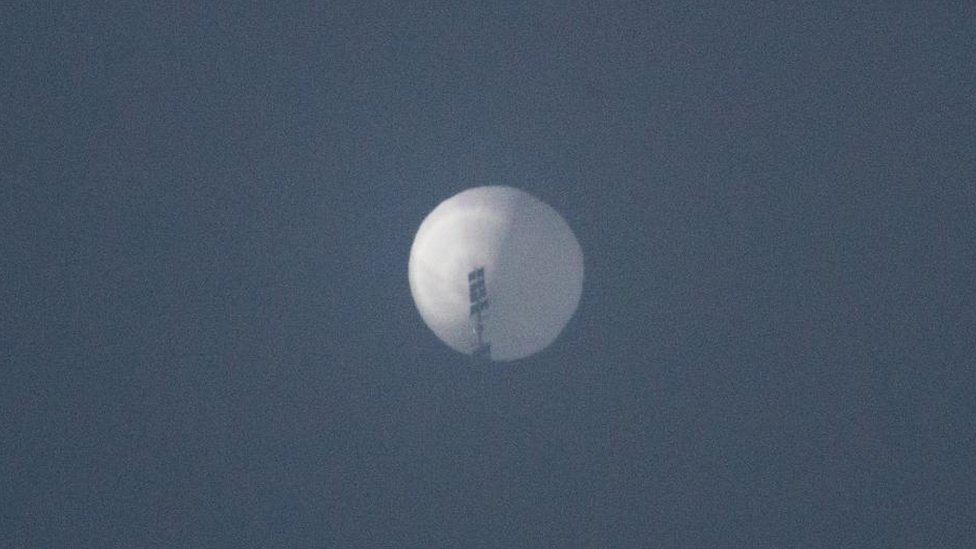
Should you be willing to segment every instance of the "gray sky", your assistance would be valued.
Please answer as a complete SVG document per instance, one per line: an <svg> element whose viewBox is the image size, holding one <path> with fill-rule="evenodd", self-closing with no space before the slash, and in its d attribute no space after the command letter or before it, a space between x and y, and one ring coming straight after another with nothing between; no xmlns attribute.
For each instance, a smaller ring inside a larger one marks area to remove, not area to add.
<svg viewBox="0 0 976 549"><path fill-rule="evenodd" d="M976 75L973 4L908 2L703 4L635 2L428 2L284 2L201 7L189 2L4 6L0 10L0 361L0 547L596 547L950 547L976 544L974 355L976 351ZM581 306L560 339L542 354L516 363L476 367L435 339L410 301L406 265L413 233L431 208L462 189L483 184L517 185L551 205L570 222L585 252L586 278Z"/></svg>

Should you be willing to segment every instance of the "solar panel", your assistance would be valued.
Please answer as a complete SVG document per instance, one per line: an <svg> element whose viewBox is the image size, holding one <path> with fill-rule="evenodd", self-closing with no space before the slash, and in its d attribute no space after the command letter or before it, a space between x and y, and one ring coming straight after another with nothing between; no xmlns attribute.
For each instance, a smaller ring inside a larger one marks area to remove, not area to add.
<svg viewBox="0 0 976 549"><path fill-rule="evenodd" d="M474 319L474 332L477 338L476 346L472 354L477 360L490 360L490 345L485 335L485 313L488 308L488 299L484 268L480 267L468 273L470 309L470 314Z"/></svg>

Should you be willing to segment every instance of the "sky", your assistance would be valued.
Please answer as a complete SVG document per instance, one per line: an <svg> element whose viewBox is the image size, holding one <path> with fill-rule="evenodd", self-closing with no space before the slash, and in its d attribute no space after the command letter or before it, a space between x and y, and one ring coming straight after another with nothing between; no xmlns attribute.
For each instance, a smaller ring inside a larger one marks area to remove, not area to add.
<svg viewBox="0 0 976 549"><path fill-rule="evenodd" d="M165 2L7 3L0 16L0 547L960 547L976 545L976 242L976 10L970 2L349 2ZM556 343L534 357L478 366L438 341L419 317L410 295L406 265L413 235L428 212L459 191L488 183L517 186L556 208L574 230L584 252L585 278L580 307Z"/></svg>

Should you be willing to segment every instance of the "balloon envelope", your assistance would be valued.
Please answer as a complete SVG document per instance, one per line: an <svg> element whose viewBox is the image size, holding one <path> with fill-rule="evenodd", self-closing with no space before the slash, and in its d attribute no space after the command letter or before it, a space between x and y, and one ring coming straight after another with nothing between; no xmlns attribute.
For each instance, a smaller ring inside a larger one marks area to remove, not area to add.
<svg viewBox="0 0 976 549"><path fill-rule="evenodd" d="M442 341L457 351L472 355L478 348L477 324L482 323L484 340L490 343L491 360L514 360L531 355L545 348L557 338L577 308L582 291L583 271L582 251L570 227L555 210L524 191L504 186L485 186L464 191L439 204L422 223L413 242L408 267L411 292L423 320ZM469 274L483 267L487 304L480 315L472 312L473 294Z"/></svg>

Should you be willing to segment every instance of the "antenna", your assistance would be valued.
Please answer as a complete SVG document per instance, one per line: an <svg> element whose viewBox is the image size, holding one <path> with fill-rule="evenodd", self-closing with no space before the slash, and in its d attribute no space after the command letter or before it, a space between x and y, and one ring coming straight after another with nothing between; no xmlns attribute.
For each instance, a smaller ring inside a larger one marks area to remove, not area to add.
<svg viewBox="0 0 976 549"><path fill-rule="evenodd" d="M485 320L489 304L485 279L484 267L479 267L468 274L470 304L470 315L474 320L473 330L477 338L477 345L472 356L478 361L490 361L490 346L485 333Z"/></svg>

